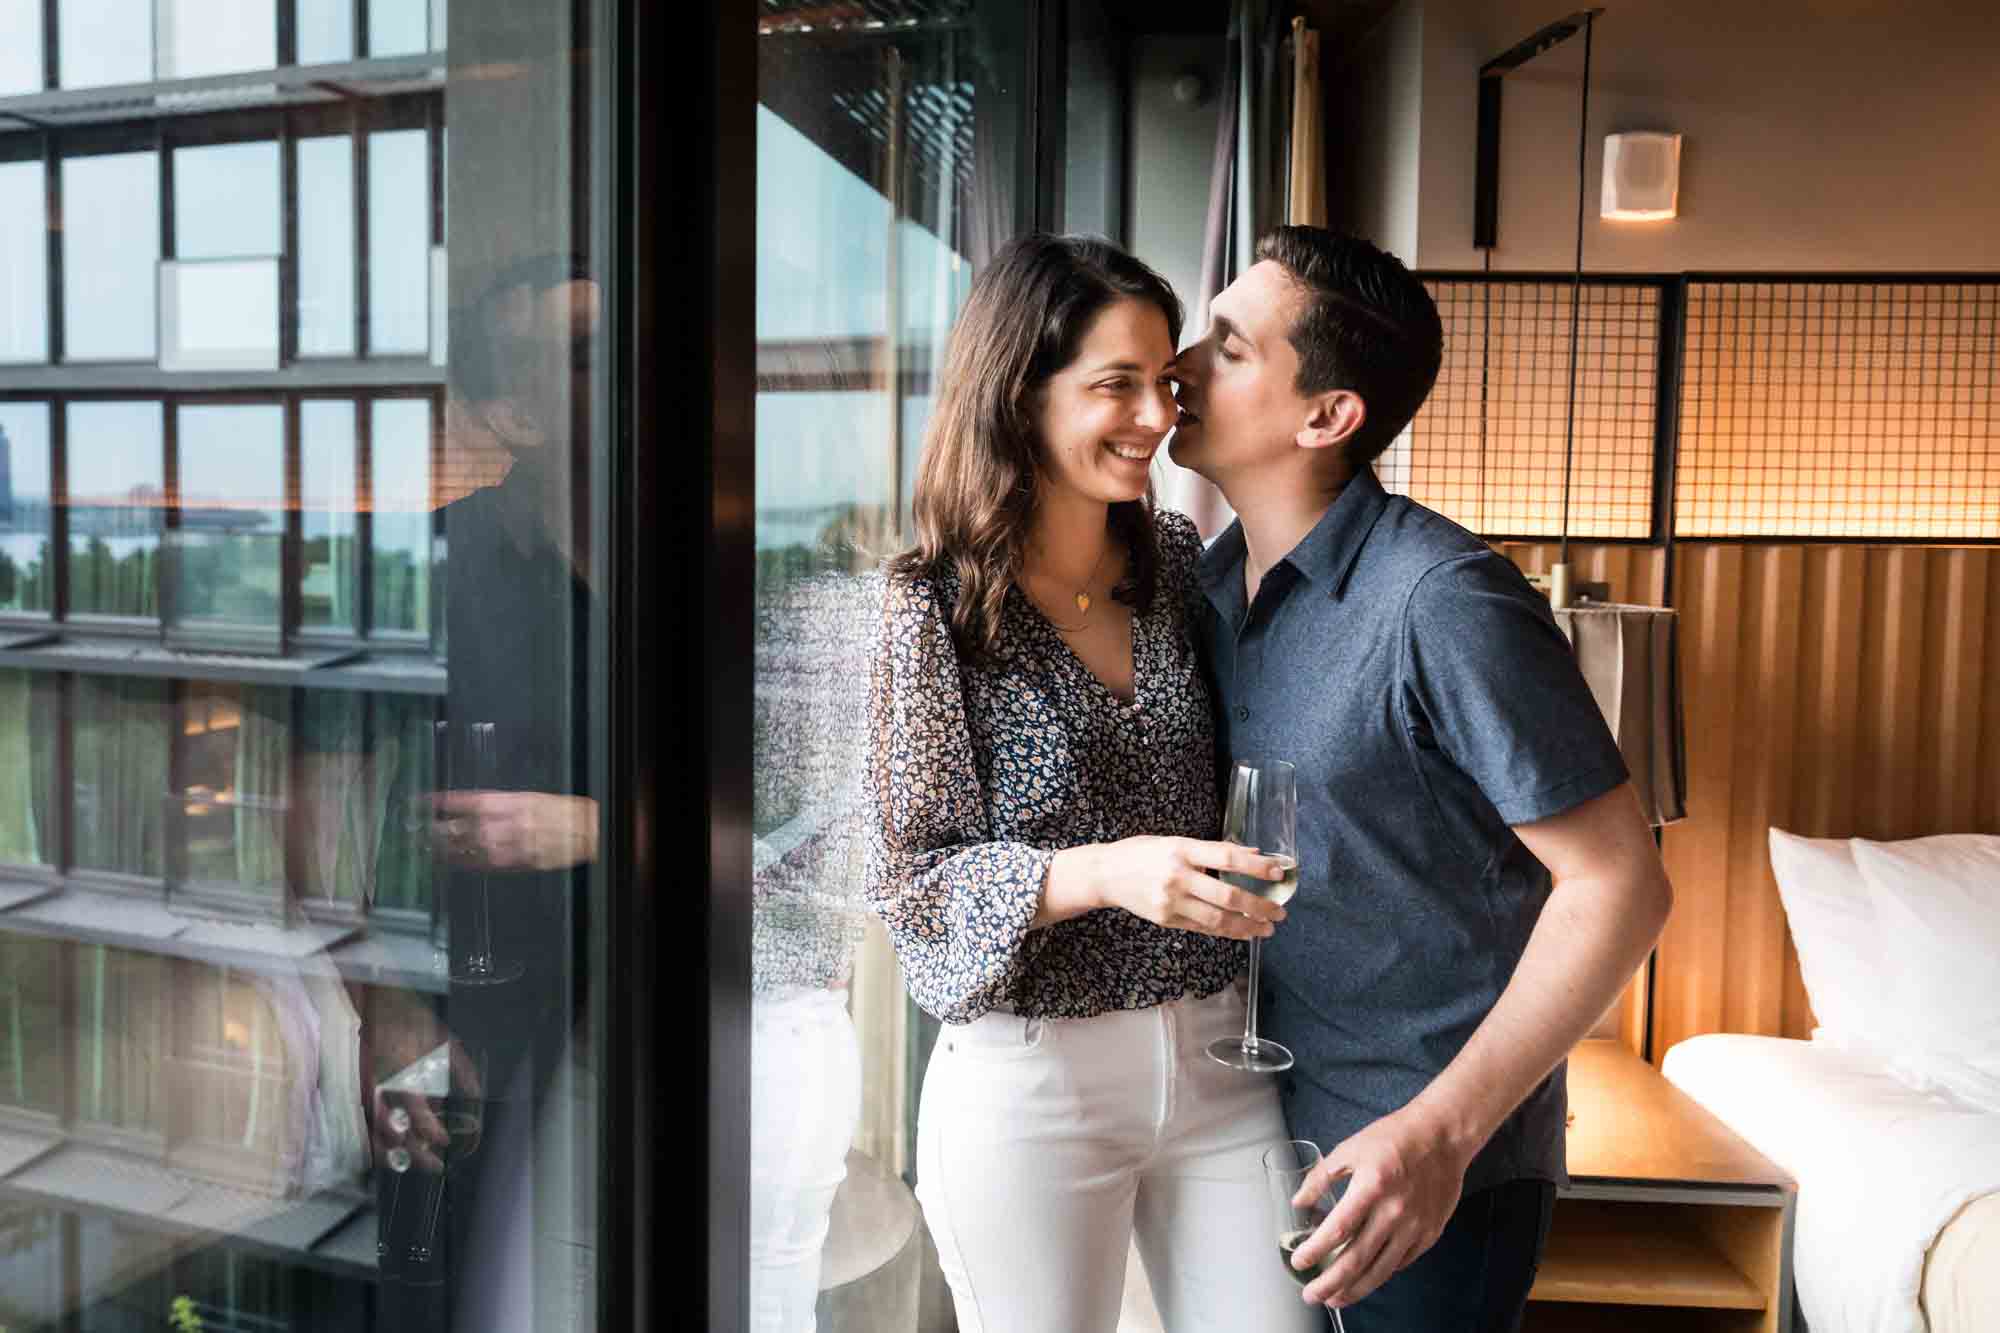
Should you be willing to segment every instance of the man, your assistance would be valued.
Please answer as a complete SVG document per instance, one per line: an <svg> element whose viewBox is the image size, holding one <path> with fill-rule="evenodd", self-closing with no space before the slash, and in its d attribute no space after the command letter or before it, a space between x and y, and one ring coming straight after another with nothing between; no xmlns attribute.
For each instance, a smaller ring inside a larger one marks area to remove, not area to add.
<svg viewBox="0 0 2000 1333"><path fill-rule="evenodd" d="M1280 1087L1293 1134L1332 1146L1309 1191L1350 1176L1343 1200L1292 1261L1304 1271L1346 1244L1303 1294L1343 1310L1348 1333L1513 1330L1520 1320L1564 1170L1564 1056L1608 1008L1653 944L1671 905L1670 888L1619 755L1547 604L1505 559L1445 518L1381 489L1370 466L1414 416L1437 377L1443 343L1438 315L1424 287L1390 255L1318 228L1285 227L1260 243L1257 263L1212 303L1212 328L1176 362L1183 411L1170 454L1220 487L1240 518L1205 553L1202 636L1216 692L1221 754L1291 759L1298 766L1300 886L1287 922L1266 945L1266 1031L1298 1057Z"/></svg>

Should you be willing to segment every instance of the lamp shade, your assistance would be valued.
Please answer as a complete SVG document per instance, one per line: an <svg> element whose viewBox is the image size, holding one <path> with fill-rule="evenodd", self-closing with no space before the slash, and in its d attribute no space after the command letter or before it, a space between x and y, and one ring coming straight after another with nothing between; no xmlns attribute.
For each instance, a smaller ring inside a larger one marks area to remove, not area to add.
<svg viewBox="0 0 2000 1333"><path fill-rule="evenodd" d="M1648 823L1657 827L1683 819L1686 812L1686 758L1678 673L1677 612L1667 608L1613 604L1579 604L1553 612L1574 647L1579 667L1622 753Z"/></svg>
<svg viewBox="0 0 2000 1333"><path fill-rule="evenodd" d="M1605 142L1599 212L1604 219L1627 221L1661 221L1678 216L1678 180L1682 136L1668 133L1637 132L1607 135Z"/></svg>

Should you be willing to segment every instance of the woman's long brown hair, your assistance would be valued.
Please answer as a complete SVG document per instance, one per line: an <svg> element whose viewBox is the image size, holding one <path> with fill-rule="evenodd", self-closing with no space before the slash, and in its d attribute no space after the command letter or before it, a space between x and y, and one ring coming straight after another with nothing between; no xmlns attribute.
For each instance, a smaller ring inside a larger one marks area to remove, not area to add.
<svg viewBox="0 0 2000 1333"><path fill-rule="evenodd" d="M951 632L962 656L977 657L997 649L1005 597L1020 571L1034 513L1042 448L1036 423L1035 396L1051 377L1074 360L1089 326L1106 307L1125 298L1152 302L1167 318L1171 343L1178 344L1183 310L1170 285L1141 261L1096 238L1029 234L1003 245L976 279L951 336L912 499L916 544L889 563L890 575L907 579L956 572L960 587L951 609ZM1158 563L1151 516L1153 497L1150 485L1144 499L1111 504L1106 526L1130 554L1126 576L1113 591L1113 597L1142 613L1152 605Z"/></svg>

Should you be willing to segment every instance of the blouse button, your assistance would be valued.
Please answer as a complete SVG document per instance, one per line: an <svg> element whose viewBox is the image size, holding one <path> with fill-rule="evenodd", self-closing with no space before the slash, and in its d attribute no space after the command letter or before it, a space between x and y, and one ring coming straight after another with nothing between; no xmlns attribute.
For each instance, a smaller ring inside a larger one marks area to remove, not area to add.
<svg viewBox="0 0 2000 1333"><path fill-rule="evenodd" d="M1239 705L1235 711L1235 716L1238 721L1247 721L1250 715L1250 711L1247 706Z"/></svg>

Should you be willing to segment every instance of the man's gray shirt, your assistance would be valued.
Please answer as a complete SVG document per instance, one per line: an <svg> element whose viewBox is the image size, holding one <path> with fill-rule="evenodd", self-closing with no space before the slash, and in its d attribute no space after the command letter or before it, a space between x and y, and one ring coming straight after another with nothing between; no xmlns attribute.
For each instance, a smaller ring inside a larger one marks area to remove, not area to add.
<svg viewBox="0 0 2000 1333"><path fill-rule="evenodd" d="M1506 988L1550 891L1550 876L1509 827L1552 817L1619 786L1628 772L1548 606L1508 560L1444 517L1384 490L1364 468L1303 540L1265 576L1254 603L1245 607L1241 524L1224 532L1203 555L1198 633L1216 691L1219 757L1288 759L1298 767L1300 887L1274 937L1263 944L1263 1032L1291 1048L1298 1062L1279 1082L1292 1133L1326 1148L1409 1102L1454 1058ZM1463 1184L1466 1192L1522 1177L1564 1182L1565 1075L1561 1066L1523 1102L1476 1158Z"/></svg>

